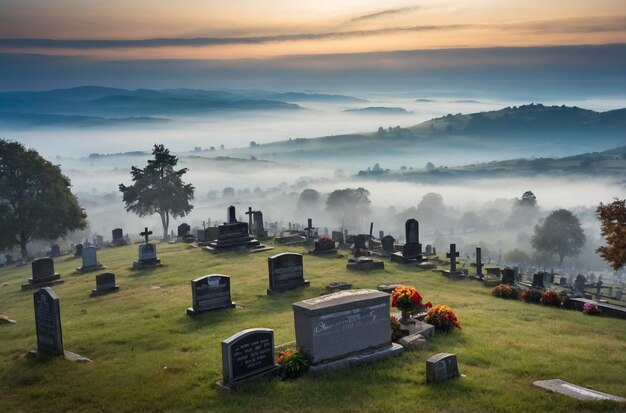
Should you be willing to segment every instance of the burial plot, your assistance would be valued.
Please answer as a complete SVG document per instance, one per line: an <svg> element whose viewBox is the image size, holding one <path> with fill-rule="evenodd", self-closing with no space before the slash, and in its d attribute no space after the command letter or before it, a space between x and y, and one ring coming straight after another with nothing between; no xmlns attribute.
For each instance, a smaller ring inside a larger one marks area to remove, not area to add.
<svg viewBox="0 0 626 413"><path fill-rule="evenodd" d="M228 275L216 274L212 274L197 278L191 281L192 297L192 307L187 309L187 315L194 316L206 312L215 310L235 307L235 303L231 301L230 278Z"/></svg>
<svg viewBox="0 0 626 413"><path fill-rule="evenodd" d="M157 252L156 245L149 242L149 237L152 233L152 231L148 231L148 228L145 228L144 232L140 233L140 235L145 237L145 243L140 244L138 248L138 260L133 263L133 269L141 269L158 267L163 266L157 256Z"/></svg>
<svg viewBox="0 0 626 413"><path fill-rule="evenodd" d="M391 261L404 264L415 263L424 261L422 253L422 247L419 241L419 224L417 220L413 219L410 219L405 222L405 231L406 243L402 246L402 251L391 254Z"/></svg>
<svg viewBox="0 0 626 413"><path fill-rule="evenodd" d="M301 287L308 287L311 283L303 277L303 257L301 254L289 253L283 253L268 257L269 287L266 294L270 295Z"/></svg>
<svg viewBox="0 0 626 413"><path fill-rule="evenodd" d="M389 309L390 303L389 294L373 290L347 290L298 302L293 304L296 340L297 347L303 349L311 358L312 364L310 372L322 372L382 359L401 354L403 350L402 346L391 342L391 331Z"/></svg>
<svg viewBox="0 0 626 413"><path fill-rule="evenodd" d="M270 375L276 371L278 367L274 361L274 331L266 328L254 328L242 331L222 341L222 363L223 379L217 382L218 386L227 390L233 390L242 382Z"/></svg>
<svg viewBox="0 0 626 413"><path fill-rule="evenodd" d="M324 236L314 241L314 246L313 250L309 251L309 254L316 255L321 255L336 254L337 250L334 241L330 237Z"/></svg>
<svg viewBox="0 0 626 413"><path fill-rule="evenodd" d="M31 264L32 278L28 279L27 283L23 284L21 287L22 291L30 289L55 285L65 282L61 278L59 274L54 271L54 262L52 258L41 258L34 260Z"/></svg>
<svg viewBox="0 0 626 413"><path fill-rule="evenodd" d="M206 246L210 242L216 240L219 235L219 227L209 227L197 230L196 241L199 246Z"/></svg>
<svg viewBox="0 0 626 413"><path fill-rule="evenodd" d="M37 353L52 355L64 355L60 313L59 298L50 287L44 287L33 294L37 342Z"/></svg>
<svg viewBox="0 0 626 413"><path fill-rule="evenodd" d="M124 235L122 228L116 228L112 230L112 240L111 245L114 246L127 245L128 243Z"/></svg>
<svg viewBox="0 0 626 413"><path fill-rule="evenodd" d="M227 222L222 225L218 226L219 234L217 238L207 243L206 250L215 253L232 251L255 252L272 249L272 247L268 247L262 244L256 239L249 234L249 228L248 223L236 221L236 214L234 206L230 206L227 211Z"/></svg>
<svg viewBox="0 0 626 413"><path fill-rule="evenodd" d="M284 232L273 240L277 243L287 245L301 245L306 242L306 238L298 232L294 230L289 230Z"/></svg>
<svg viewBox="0 0 626 413"><path fill-rule="evenodd" d="M350 270L367 272L373 270L384 270L384 261L374 260L368 257L360 256L362 257L357 257L353 259L349 259L346 267Z"/></svg>
<svg viewBox="0 0 626 413"><path fill-rule="evenodd" d="M96 247L91 246L83 248L82 259L82 266L76 268L76 270L83 273L86 272L94 271L106 268L97 260L97 256Z"/></svg>
<svg viewBox="0 0 626 413"><path fill-rule="evenodd" d="M465 276L463 272L457 269L457 264L456 260L460 253L456 249L456 244L452 243L450 246L450 252L446 254L446 258L450 258L450 270L442 270L442 274L450 278L462 278Z"/></svg>
<svg viewBox="0 0 626 413"><path fill-rule="evenodd" d="M91 290L91 296L97 296L115 292L119 291L119 287L116 285L116 281L115 274L111 273L104 273L96 276L96 289Z"/></svg>
<svg viewBox="0 0 626 413"><path fill-rule="evenodd" d="M381 238L380 243L381 244L380 248L375 248L377 249L372 250L372 254L375 255L385 257L389 257L396 252L395 249L395 239L390 235L386 235Z"/></svg>

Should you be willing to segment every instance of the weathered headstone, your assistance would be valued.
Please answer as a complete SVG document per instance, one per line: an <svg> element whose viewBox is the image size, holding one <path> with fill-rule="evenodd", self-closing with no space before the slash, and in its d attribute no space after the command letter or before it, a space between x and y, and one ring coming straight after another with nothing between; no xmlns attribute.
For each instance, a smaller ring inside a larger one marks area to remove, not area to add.
<svg viewBox="0 0 626 413"><path fill-rule="evenodd" d="M373 270L384 270L384 261L374 260L368 257L362 256L361 257L357 257L353 259L349 259L347 265L347 269L352 270L359 271L363 271L365 272Z"/></svg>
<svg viewBox="0 0 626 413"><path fill-rule="evenodd" d="M149 242L149 237L152 233L152 231L148 231L148 228L145 228L145 230L139 234L145 237L145 243L140 244L138 247L138 260L133 263L133 268L136 269L150 268L155 267L162 266L160 260L157 256L157 252L155 244Z"/></svg>
<svg viewBox="0 0 626 413"><path fill-rule="evenodd" d="M319 255L332 254L337 252L336 248L335 243L330 237L324 236L314 241L314 246L313 250L309 251L309 253L315 255Z"/></svg>
<svg viewBox="0 0 626 413"><path fill-rule="evenodd" d="M55 244L51 246L50 255L52 257L57 257L61 255L60 248L58 244Z"/></svg>
<svg viewBox="0 0 626 413"><path fill-rule="evenodd" d="M54 262L52 258L41 258L33 260L31 264L32 278L28 279L27 283L23 284L20 289L25 290L48 286L65 282L60 278L60 274L56 273L54 269Z"/></svg>
<svg viewBox="0 0 626 413"><path fill-rule="evenodd" d="M177 237L179 238L183 238L189 235L191 230L191 227L186 223L181 223L177 228Z"/></svg>
<svg viewBox="0 0 626 413"><path fill-rule="evenodd" d="M359 234L354 237L354 255L357 256L365 255L367 250L366 241L367 237L365 236L367 235Z"/></svg>
<svg viewBox="0 0 626 413"><path fill-rule="evenodd" d="M510 285L515 285L515 274L513 269L506 267L508 268L504 268L501 272L502 276L501 277L501 283L504 284L512 286Z"/></svg>
<svg viewBox="0 0 626 413"><path fill-rule="evenodd" d="M625 403L626 402L626 398L620 397L579 386L573 384L559 379L555 379L551 380L533 381L533 385L549 391L561 394L580 400L589 401L609 401Z"/></svg>
<svg viewBox="0 0 626 413"><path fill-rule="evenodd" d="M450 252L446 254L446 258L450 258L450 270L442 270L442 274L448 277L459 278L464 276L463 272L457 270L457 264L456 260L460 253L456 249L456 244L452 243L450 245Z"/></svg>
<svg viewBox="0 0 626 413"><path fill-rule="evenodd" d="M583 295L585 294L585 290L586 278L582 275L579 274L576 278L574 284L574 293L578 295Z"/></svg>
<svg viewBox="0 0 626 413"><path fill-rule="evenodd" d="M477 276L481 281L483 278L483 274L482 270L483 266L482 257L482 248L480 247L476 247L476 253L475 251L476 259L475 263Z"/></svg>
<svg viewBox="0 0 626 413"><path fill-rule="evenodd" d="M304 349L311 358L313 366L310 367L313 372L343 367L361 362L385 358L402 353L402 346L391 343L391 333L389 309L390 303L388 294L373 290L347 290L298 302L293 304L296 340L297 347ZM323 362L326 366L321 366Z"/></svg>
<svg viewBox="0 0 626 413"><path fill-rule="evenodd" d="M82 266L76 268L77 271L82 272L87 272L101 269L105 268L99 261L98 263L97 256L96 247L92 246L88 246L83 248L82 257Z"/></svg>
<svg viewBox="0 0 626 413"><path fill-rule="evenodd" d="M34 303L37 345L37 352L54 355L64 355L60 313L59 298L50 287L44 287L33 294Z"/></svg>
<svg viewBox="0 0 626 413"><path fill-rule="evenodd" d="M112 242L111 244L115 246L122 245L126 245L127 241L124 235L122 228L116 228L112 230Z"/></svg>
<svg viewBox="0 0 626 413"><path fill-rule="evenodd" d="M395 253L395 239L390 235L385 235L381 240L383 251L390 255L391 254Z"/></svg>
<svg viewBox="0 0 626 413"><path fill-rule="evenodd" d="M437 383L451 379L460 375L459 373L457 359L455 354L444 353L440 353L429 358L426 362L426 377L428 383Z"/></svg>
<svg viewBox="0 0 626 413"><path fill-rule="evenodd" d="M419 224L417 220L410 218L405 223L405 234L406 242L402 248L402 252L395 253L391 255L391 261L406 264L424 261L422 253L422 247L419 241Z"/></svg>
<svg viewBox="0 0 626 413"><path fill-rule="evenodd" d="M266 230L264 227L263 213L260 211L254 211L253 213L252 234L259 238L267 238L268 235Z"/></svg>
<svg viewBox="0 0 626 413"><path fill-rule="evenodd" d="M103 273L96 276L96 289L91 290L91 296L97 296L110 293L119 291L119 287L116 285L116 281L115 274L111 273Z"/></svg>
<svg viewBox="0 0 626 413"><path fill-rule="evenodd" d="M82 256L84 245L79 243L74 246L74 250L73 252L75 257Z"/></svg>
<svg viewBox="0 0 626 413"><path fill-rule="evenodd" d="M344 239L343 232L339 231L332 231L332 240L336 242L343 243L344 241Z"/></svg>
<svg viewBox="0 0 626 413"><path fill-rule="evenodd" d="M565 277L560 277L559 284L561 286L567 286L567 278Z"/></svg>
<svg viewBox="0 0 626 413"><path fill-rule="evenodd" d="M197 278L191 281L192 297L192 307L187 309L187 315L192 316L205 312L220 309L231 308L235 307L235 303L231 301L230 280L230 276L219 274L212 274Z"/></svg>
<svg viewBox="0 0 626 413"><path fill-rule="evenodd" d="M268 257L269 287L267 290L268 295L274 294L301 287L308 287L310 282L304 279L303 270L303 257L301 254L289 253L283 253Z"/></svg>
<svg viewBox="0 0 626 413"><path fill-rule="evenodd" d="M544 283L544 274L543 272L539 272L534 274L533 275L532 288L539 289L543 289L545 288Z"/></svg>
<svg viewBox="0 0 626 413"><path fill-rule="evenodd" d="M275 371L277 367L274 362L274 331L266 328L256 328L244 330L222 341L222 362L223 380L217 383L220 387L230 390L234 389L238 383L247 380L270 374Z"/></svg>

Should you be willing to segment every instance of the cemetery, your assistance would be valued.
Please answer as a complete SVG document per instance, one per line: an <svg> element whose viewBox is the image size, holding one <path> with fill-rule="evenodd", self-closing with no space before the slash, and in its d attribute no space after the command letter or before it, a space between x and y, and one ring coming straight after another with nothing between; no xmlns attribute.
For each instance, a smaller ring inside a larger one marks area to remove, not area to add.
<svg viewBox="0 0 626 413"><path fill-rule="evenodd" d="M522 279L513 269L498 269L499 289L518 298L504 301L481 281L475 265L467 273L458 270L465 258L450 254L449 246L436 246L449 261L430 269L417 268L421 260L407 264L403 258L416 260L416 239L404 246L402 259L394 261L377 254L385 267L366 273L349 271L344 261L308 254L309 246L273 244L274 251L243 255L235 251L206 255L200 247L145 239L143 243L98 249L98 259L107 263L107 273L94 271L60 280L59 274L71 274L76 259L57 258L31 266L0 268L0 314L15 323L0 323L0 384L2 407L10 411L265 411L413 411L417 402L424 411L617 411L625 406L610 399L626 395L623 367L626 363L626 320L608 316L590 317L589 292L603 285L583 278L568 288L544 273ZM534 284L543 295L548 291L582 291L580 309L573 303L570 310L549 305L529 304L519 299L519 291L530 291ZM137 259L137 248L149 243L166 266L133 271L129 263ZM305 350L309 373L296 379L280 364L298 354L297 349ZM75 350L92 363L71 363L66 347ZM443 270L460 272L456 277L441 277Z"/></svg>

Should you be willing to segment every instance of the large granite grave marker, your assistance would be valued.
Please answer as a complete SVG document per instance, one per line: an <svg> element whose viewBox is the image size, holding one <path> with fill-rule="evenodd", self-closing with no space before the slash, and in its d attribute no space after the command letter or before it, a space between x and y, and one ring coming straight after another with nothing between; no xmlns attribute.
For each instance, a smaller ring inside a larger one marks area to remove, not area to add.
<svg viewBox="0 0 626 413"><path fill-rule="evenodd" d="M405 223L405 234L406 242L402 248L402 252L398 252L391 255L391 261L405 264L421 262L424 261L422 253L422 247L419 241L419 224L417 220L410 218Z"/></svg>
<svg viewBox="0 0 626 413"><path fill-rule="evenodd" d="M127 241L124 235L122 228L116 228L112 230L112 240L111 245L116 246L122 245L126 245Z"/></svg>
<svg viewBox="0 0 626 413"><path fill-rule="evenodd" d="M177 237L180 238L184 238L190 235L191 227L186 223L181 223L177 228Z"/></svg>
<svg viewBox="0 0 626 413"><path fill-rule="evenodd" d="M312 372L343 367L361 362L385 358L402 352L402 347L391 342L390 311L389 313L390 300L388 294L373 290L347 290L298 302L293 305L297 348L303 348L312 359Z"/></svg>
<svg viewBox="0 0 626 413"><path fill-rule="evenodd" d="M50 255L52 257L57 257L61 255L60 248L61 247L57 244L55 244L51 246Z"/></svg>
<svg viewBox="0 0 626 413"><path fill-rule="evenodd" d="M218 226L219 233L217 237L207 243L205 249L208 251L216 253L236 250L241 251L248 251L253 252L273 249L262 244L255 238L249 234L249 224L244 222L238 222L236 219L235 207L231 205L227 210L227 222L222 225Z"/></svg>
<svg viewBox="0 0 626 413"><path fill-rule="evenodd" d="M475 257L476 259L475 263L476 269L476 273L477 277L481 280L483 279L483 275L482 268L483 270L482 253L482 248L480 247L476 247Z"/></svg>
<svg viewBox="0 0 626 413"><path fill-rule="evenodd" d="M33 260L31 264L32 278L28 279L27 283L26 283L21 286L21 291L26 290L59 284L65 282L61 278L59 273L56 273L54 269L54 262L52 258L41 258Z"/></svg>
<svg viewBox="0 0 626 413"><path fill-rule="evenodd" d="M96 247L92 246L88 246L83 248L82 257L82 266L76 268L77 271L82 272L86 272L93 271L105 268L99 261L98 263L97 256Z"/></svg>
<svg viewBox="0 0 626 413"><path fill-rule="evenodd" d="M212 274L197 278L191 281L192 297L192 307L187 309L187 315L192 316L205 312L215 310L235 307L235 303L231 301L230 278L228 275L216 274Z"/></svg>
<svg viewBox="0 0 626 413"><path fill-rule="evenodd" d="M233 390L239 382L270 374L275 371L277 367L274 362L274 331L266 328L254 328L242 331L222 341L222 362L223 380L218 382L218 386L229 390Z"/></svg>
<svg viewBox="0 0 626 413"><path fill-rule="evenodd" d="M64 355L60 313L59 298L50 287L44 287L33 294L37 342L37 352L52 355Z"/></svg>
<svg viewBox="0 0 626 413"><path fill-rule="evenodd" d="M269 295L301 287L308 287L311 283L303 277L303 257L301 254L289 253L283 253L268 257L269 287L266 292Z"/></svg>
<svg viewBox="0 0 626 413"><path fill-rule="evenodd" d="M110 293L119 291L119 287L116 285L116 281L115 274L111 273L103 273L96 276L96 289L91 290L91 296L97 296Z"/></svg>
<svg viewBox="0 0 626 413"><path fill-rule="evenodd" d="M148 230L147 226L144 231L139 234L145 237L145 243L140 244L138 247L138 260L133 263L133 269L140 269L156 267L162 266L160 260L157 256L157 252L155 244L149 242L149 236L153 232Z"/></svg>

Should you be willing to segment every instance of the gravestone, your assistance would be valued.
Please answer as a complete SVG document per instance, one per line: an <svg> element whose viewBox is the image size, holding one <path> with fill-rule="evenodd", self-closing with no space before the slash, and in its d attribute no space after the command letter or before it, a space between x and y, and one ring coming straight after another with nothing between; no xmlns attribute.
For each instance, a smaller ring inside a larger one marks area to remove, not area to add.
<svg viewBox="0 0 626 413"><path fill-rule="evenodd" d="M561 277L559 281L559 285L564 287L567 286L567 278L565 277Z"/></svg>
<svg viewBox="0 0 626 413"><path fill-rule="evenodd" d="M425 248L425 254L423 255L430 256L434 255L433 252L433 248L431 244L427 244Z"/></svg>
<svg viewBox="0 0 626 413"><path fill-rule="evenodd" d="M77 271L82 272L86 272L93 271L105 268L99 261L98 263L97 256L96 247L91 246L83 247L82 258L82 266L76 268Z"/></svg>
<svg viewBox="0 0 626 413"><path fill-rule="evenodd" d="M40 258L32 261L31 264L32 278L28 279L27 283L23 284L21 287L22 291L30 289L44 287L62 283L65 281L61 279L60 274L56 273L54 269L54 262L52 258Z"/></svg>
<svg viewBox="0 0 626 413"><path fill-rule="evenodd" d="M222 365L223 377L222 381L217 382L218 386L232 391L236 386L240 382L268 375L274 372L277 368L274 362L274 331L266 328L254 328L242 331L222 341Z"/></svg>
<svg viewBox="0 0 626 413"><path fill-rule="evenodd" d="M119 291L119 287L116 285L116 281L115 274L111 273L103 273L96 276L96 289L91 290L91 296L97 296L110 293Z"/></svg>
<svg viewBox="0 0 626 413"><path fill-rule="evenodd" d="M96 235L94 238L94 242L95 246L99 248L103 246L104 244L104 237L101 235Z"/></svg>
<svg viewBox="0 0 626 413"><path fill-rule="evenodd" d="M50 287L44 287L33 294L37 342L37 352L52 355L64 355L60 313L59 298Z"/></svg>
<svg viewBox="0 0 626 413"><path fill-rule="evenodd" d="M579 274L576 278L574 284L574 291L575 295L579 295L582 296L585 294L585 290L586 278L582 275Z"/></svg>
<svg viewBox="0 0 626 413"><path fill-rule="evenodd" d="M79 243L74 246L74 256L77 257L82 256L84 245Z"/></svg>
<svg viewBox="0 0 626 413"><path fill-rule="evenodd" d="M314 241L314 246L313 250L309 251L310 254L316 255L333 254L337 252L336 246L334 241L330 237L324 236Z"/></svg>
<svg viewBox="0 0 626 413"><path fill-rule="evenodd" d="M440 353L429 358L426 362L426 377L428 383L438 383L460 376L458 366L456 355L447 353Z"/></svg>
<svg viewBox="0 0 626 413"><path fill-rule="evenodd" d="M476 253L475 251L476 257L475 265L476 267L476 273L477 277L481 280L483 279L483 274L482 270L483 266L482 257L482 248L480 247L476 247Z"/></svg>
<svg viewBox="0 0 626 413"><path fill-rule="evenodd" d="M269 286L266 293L270 295L301 287L308 287L311 283L303 277L303 257L301 254L289 253L281 253L268 258Z"/></svg>
<svg viewBox="0 0 626 413"><path fill-rule="evenodd" d="M127 241L125 237L124 238L123 230L120 228L116 228L112 230L112 240L111 245L116 246L122 245L126 245Z"/></svg>
<svg viewBox="0 0 626 413"><path fill-rule="evenodd" d="M545 288L544 283L544 274L546 273L540 272L533 274L532 288L539 289L543 289Z"/></svg>
<svg viewBox="0 0 626 413"><path fill-rule="evenodd" d="M391 343L390 304L389 294L373 290L347 290L298 302L293 304L296 341L296 346L304 350L312 359L311 371L316 372L344 367L362 362L386 358L401 353L403 349L400 345Z"/></svg>
<svg viewBox="0 0 626 413"><path fill-rule="evenodd" d="M343 232L339 231L332 231L332 240L339 243L343 243L344 241L344 239Z"/></svg>
<svg viewBox="0 0 626 413"><path fill-rule="evenodd" d="M381 241L384 236L384 231L380 230L379 231L379 238Z"/></svg>
<svg viewBox="0 0 626 413"><path fill-rule="evenodd" d="M60 248L58 244L55 244L51 246L50 255L52 257L57 257L61 255Z"/></svg>
<svg viewBox="0 0 626 413"><path fill-rule="evenodd" d="M191 281L192 297L192 307L187 308L187 315L192 316L205 312L215 310L235 307L235 303L231 301L230 280L230 276L219 274L212 274L197 278Z"/></svg>
<svg viewBox="0 0 626 413"><path fill-rule="evenodd" d="M405 236L406 242L403 246L401 252L398 252L391 255L391 261L406 264L424 261L422 253L422 247L419 241L419 224L417 220L410 218L405 223Z"/></svg>
<svg viewBox="0 0 626 413"><path fill-rule="evenodd" d="M450 245L450 252L446 253L446 257L450 259L450 270L442 270L442 274L448 277L455 278L463 278L465 274L461 271L457 271L457 264L456 260L460 253L456 249L456 244L452 243Z"/></svg>
<svg viewBox="0 0 626 413"><path fill-rule="evenodd" d="M501 269L498 267L489 267L491 268L486 268L487 275L493 278L500 278L501 276Z"/></svg>
<svg viewBox="0 0 626 413"><path fill-rule="evenodd" d="M381 239L382 247L384 252L388 255L395 253L395 240L391 235L387 235Z"/></svg>
<svg viewBox="0 0 626 413"><path fill-rule="evenodd" d="M148 230L147 226L144 231L139 234L145 237L145 243L140 244L138 247L138 260L133 263L133 269L140 269L157 267L162 266L160 260L157 256L157 252L156 245L149 242L149 236L153 232Z"/></svg>
<svg viewBox="0 0 626 413"><path fill-rule="evenodd" d="M362 255L367 255L366 238L366 236L362 234L358 234L353 238L354 240L354 246L353 253L355 257L364 256Z"/></svg>
<svg viewBox="0 0 626 413"><path fill-rule="evenodd" d="M318 235L318 229L312 226L312 219L308 217L307 222L307 226L308 227L304 228L305 236L308 238L316 238Z"/></svg>
<svg viewBox="0 0 626 413"><path fill-rule="evenodd" d="M365 256L361 256L353 259L349 259L347 265L347 269L355 271L362 271L367 272L373 270L384 270L384 261L374 260Z"/></svg>
<svg viewBox="0 0 626 413"><path fill-rule="evenodd" d="M247 251L254 252L273 249L262 244L255 238L249 234L249 224L244 222L239 222L236 220L235 207L231 205L227 210L227 222L222 225L218 226L218 236L214 239L209 241L204 249L210 252L217 253L232 251Z"/></svg>
<svg viewBox="0 0 626 413"><path fill-rule="evenodd" d="M515 280L515 274L514 270L507 267L502 270L502 274L501 281L502 284L511 285L509 286L515 285L516 281Z"/></svg>
<svg viewBox="0 0 626 413"><path fill-rule="evenodd" d="M267 238L268 236L267 232L264 227L263 214L261 211L254 211L253 215L252 234L259 238Z"/></svg>
<svg viewBox="0 0 626 413"><path fill-rule="evenodd" d="M177 237L180 238L184 238L189 235L190 235L191 227L186 223L181 223L177 228Z"/></svg>

